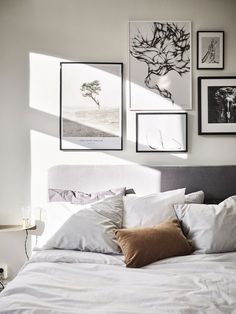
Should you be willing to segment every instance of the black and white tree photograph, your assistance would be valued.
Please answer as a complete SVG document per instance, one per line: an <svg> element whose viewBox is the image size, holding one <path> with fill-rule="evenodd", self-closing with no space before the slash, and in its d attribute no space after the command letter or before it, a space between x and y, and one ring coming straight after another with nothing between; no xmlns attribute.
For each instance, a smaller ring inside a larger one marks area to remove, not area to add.
<svg viewBox="0 0 236 314"><path fill-rule="evenodd" d="M191 24L189 21L175 22L170 22L164 21L160 22L152 21L133 21L129 23L129 70L130 92L130 110L173 110L192 109L191 90Z"/></svg>
<svg viewBox="0 0 236 314"><path fill-rule="evenodd" d="M236 123L236 86L212 86L208 87L208 122L211 123Z"/></svg>
<svg viewBox="0 0 236 314"><path fill-rule="evenodd" d="M198 77L198 89L199 111L199 134L235 134L236 130L236 77Z"/></svg>
<svg viewBox="0 0 236 314"><path fill-rule="evenodd" d="M223 69L224 67L224 32L222 31L214 31L210 32L206 31L198 31L197 34L197 68L200 69Z"/></svg>
<svg viewBox="0 0 236 314"><path fill-rule="evenodd" d="M122 150L122 63L90 63L68 62L61 62L61 69L61 149L79 149L84 150L88 149L103 150Z"/></svg>

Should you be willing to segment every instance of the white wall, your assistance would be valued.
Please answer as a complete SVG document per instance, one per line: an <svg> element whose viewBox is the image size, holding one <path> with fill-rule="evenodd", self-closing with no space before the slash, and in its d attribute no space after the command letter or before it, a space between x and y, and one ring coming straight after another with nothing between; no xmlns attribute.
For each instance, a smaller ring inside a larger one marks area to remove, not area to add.
<svg viewBox="0 0 236 314"><path fill-rule="evenodd" d="M236 164L236 136L197 136L197 75L236 75L236 37L235 0L87 0L0 0L0 102L1 106L0 123L1 128L0 137L1 150L0 159L0 224L21 223L21 214L20 207L31 202L36 205L42 201L46 185L46 175L48 167L59 163L68 164L96 163L101 164L139 163L150 165L195 165ZM128 20L192 20L193 84L193 110L189 112L189 150L187 154L179 154L155 153L151 154L135 153L135 113L127 110L125 116L124 151L120 152L59 152L58 129L59 101L58 63L62 60L123 62L125 66L125 77L127 73L128 27ZM196 30L225 30L225 70L203 71L196 71ZM24 259L23 241L25 236L21 233L13 234L0 234L0 261L4 260L8 263L12 274L19 268Z"/></svg>

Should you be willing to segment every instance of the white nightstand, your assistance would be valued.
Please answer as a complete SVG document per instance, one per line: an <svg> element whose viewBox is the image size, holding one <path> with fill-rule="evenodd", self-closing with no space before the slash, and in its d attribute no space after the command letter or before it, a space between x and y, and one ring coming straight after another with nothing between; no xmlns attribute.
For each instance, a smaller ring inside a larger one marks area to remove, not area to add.
<svg viewBox="0 0 236 314"><path fill-rule="evenodd" d="M32 230L36 230L36 225L31 225L27 227L23 227L22 225L0 225L0 232L12 232L19 231Z"/></svg>
<svg viewBox="0 0 236 314"><path fill-rule="evenodd" d="M25 235L26 233L24 244L25 254L28 260L29 258L27 250L27 246L28 232L32 230L36 230L37 229L36 225L29 225L28 227L24 227L21 225L0 225L0 233L12 232L16 232L25 231ZM5 286L10 280L8 279L4 279L6 280L0 280L3 284ZM3 290L0 283L0 292Z"/></svg>

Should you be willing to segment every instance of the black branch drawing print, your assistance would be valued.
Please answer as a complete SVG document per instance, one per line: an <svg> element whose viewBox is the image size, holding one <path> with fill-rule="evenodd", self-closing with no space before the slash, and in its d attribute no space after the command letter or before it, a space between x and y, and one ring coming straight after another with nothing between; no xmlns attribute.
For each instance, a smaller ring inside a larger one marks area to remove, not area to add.
<svg viewBox="0 0 236 314"><path fill-rule="evenodd" d="M99 110L100 108L100 103L97 97L95 96L98 96L101 89L100 82L97 80L93 80L95 81L84 83L83 83L80 90L82 91L82 95L85 97L90 97L95 103L98 107Z"/></svg>
<svg viewBox="0 0 236 314"><path fill-rule="evenodd" d="M219 63L219 60L218 62L216 58L216 54L217 44L218 44L217 40L213 38L207 48L207 50L202 59L202 63Z"/></svg>
<svg viewBox="0 0 236 314"><path fill-rule="evenodd" d="M130 46L130 54L140 62L145 62L147 66L147 75L144 80L144 82L147 88L156 90L158 94L170 100L174 104L173 94L167 89L159 86L158 79L172 71L174 71L182 77L186 73L190 72L190 32L186 31L184 26L181 26L174 22L167 22L163 23L159 22L152 22L151 36L142 34L138 28L136 35L132 38Z"/></svg>

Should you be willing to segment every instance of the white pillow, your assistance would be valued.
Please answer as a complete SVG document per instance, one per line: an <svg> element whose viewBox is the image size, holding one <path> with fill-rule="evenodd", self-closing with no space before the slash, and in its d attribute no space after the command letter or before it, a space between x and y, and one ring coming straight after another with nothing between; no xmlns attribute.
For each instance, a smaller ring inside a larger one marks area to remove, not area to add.
<svg viewBox="0 0 236 314"><path fill-rule="evenodd" d="M201 190L196 192L190 193L185 195L185 203L187 203L202 204L204 201L204 192Z"/></svg>
<svg viewBox="0 0 236 314"><path fill-rule="evenodd" d="M169 191L161 193L138 197L139 196L129 196L123 197L124 201L124 205L123 226L125 228L142 227L146 227L153 226L168 220L176 219L175 211L174 210L173 205L177 203L184 203L185 199L184 195L185 193L185 189L179 189L177 190Z"/></svg>
<svg viewBox="0 0 236 314"><path fill-rule="evenodd" d="M113 230L122 227L122 222L123 202L122 195L118 195L89 205L83 206L76 205L65 202L49 203L46 208L46 213L45 230L42 236L34 250L51 249L59 249L76 250L105 253L120 253L120 249L117 243Z"/></svg>
<svg viewBox="0 0 236 314"><path fill-rule="evenodd" d="M182 225L184 233L191 242L197 251L194 253L216 253L236 251L236 196L232 196L222 202L218 205L192 204L185 204L175 205L175 211Z"/></svg>

